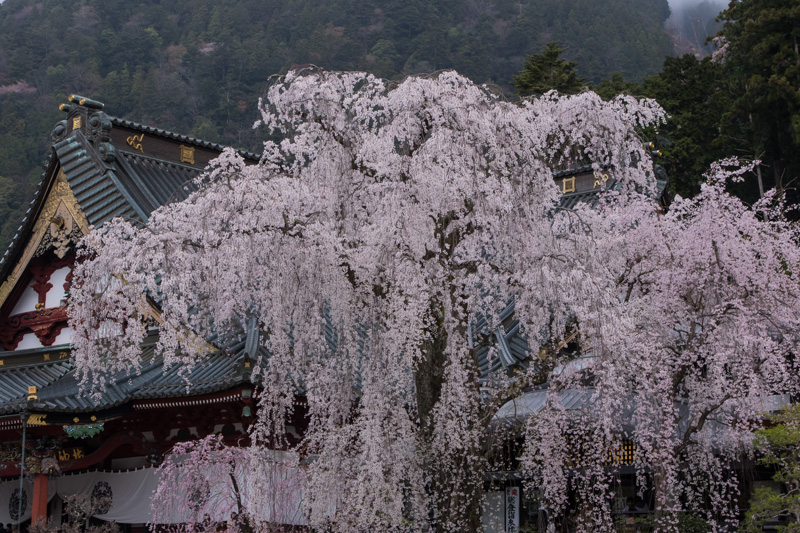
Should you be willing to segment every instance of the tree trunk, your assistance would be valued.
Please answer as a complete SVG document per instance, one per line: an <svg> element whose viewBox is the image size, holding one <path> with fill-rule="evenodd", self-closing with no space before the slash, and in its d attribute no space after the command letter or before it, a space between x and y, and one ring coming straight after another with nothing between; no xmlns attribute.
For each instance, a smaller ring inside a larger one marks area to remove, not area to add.
<svg viewBox="0 0 800 533"><path fill-rule="evenodd" d="M428 341L423 347L423 355L416 368L415 379L417 406L420 427L418 439L421 457L425 458L423 467L429 484L427 488L429 499L436 504L429 514L436 532L452 532L451 528L447 527L447 522L466 508L468 515L460 517L459 532L482 532L481 509L483 494L482 470L476 468L476 458L482 455L479 442L459 449L457 458L459 476L435 459L440 455L434 448L434 435L436 427L435 409L441 398L448 358L446 352L448 341L441 309L437 313L436 331L432 331ZM477 386L477 360L471 376L476 388L476 401L480 401ZM470 420L470 423L477 424L479 420Z"/></svg>
<svg viewBox="0 0 800 533"><path fill-rule="evenodd" d="M422 351L423 355L416 368L415 380L417 407L421 433L428 441L431 436L434 428L433 411L440 398L444 376L444 372L447 358L445 352L447 344L447 336L442 323L443 320L438 320L436 326L438 331L432 332L430 338L425 344Z"/></svg>
<svg viewBox="0 0 800 533"><path fill-rule="evenodd" d="M680 533L677 528L677 517L675 516L676 502L675 496L668 482L668 474L666 466L658 466L653 473L653 483L655 495L655 511L654 518L657 532L664 533Z"/></svg>

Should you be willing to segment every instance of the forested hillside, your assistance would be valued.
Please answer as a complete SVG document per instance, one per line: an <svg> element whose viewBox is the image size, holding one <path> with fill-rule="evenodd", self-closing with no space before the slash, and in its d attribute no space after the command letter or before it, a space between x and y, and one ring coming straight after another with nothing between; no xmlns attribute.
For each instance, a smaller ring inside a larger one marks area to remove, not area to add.
<svg viewBox="0 0 800 533"><path fill-rule="evenodd" d="M257 117L255 106L269 76L307 62L337 70L363 69L387 78L453 68L479 82L492 82L506 89L527 55L539 51L549 40L557 40L587 80L598 80L616 71L635 81L656 72L673 47L662 25L670 14L666 0L438 0L433 2L416 0L173 0L169 2L136 0L7 0L0 5L0 211L0 247L12 236L20 217L19 204L31 196L32 186L40 177L48 132L59 118L57 107L70 92L102 100L110 114L254 150L260 145L250 126Z"/></svg>

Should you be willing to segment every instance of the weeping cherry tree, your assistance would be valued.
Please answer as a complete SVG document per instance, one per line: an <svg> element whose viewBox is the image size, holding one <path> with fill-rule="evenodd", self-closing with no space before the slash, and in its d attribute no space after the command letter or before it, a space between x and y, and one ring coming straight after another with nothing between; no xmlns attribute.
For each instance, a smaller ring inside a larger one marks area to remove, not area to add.
<svg viewBox="0 0 800 533"><path fill-rule="evenodd" d="M266 358L254 365L253 381L260 386L258 420L251 433L254 447L280 442L297 393L307 400L309 425L300 448L308 459L304 501L309 524L338 531L478 531L484 482L491 463L495 411L541 378L541 365L531 365L528 373L480 375L471 321L480 314L493 328L510 299L529 345L550 354L550 366L559 363L556 346L577 332L587 359L580 371L552 374L552 390L591 386L598 412L567 412L554 400L527 423L523 465L552 508L563 513L568 495L576 492L584 503L583 531L610 529L607 501L609 469L588 455L576 477L575 462L564 456L583 431L603 453L623 438L641 439L637 468L653 477L661 492L666 526L684 495L705 489L680 473L686 464L709 476L714 505L726 506L732 498L722 479L725 454L746 440L717 439L711 424L738 435L753 412L750 400L785 391L793 381L789 355L797 332L796 249L791 228L776 212L760 216L726 196L719 178L697 201L681 201L665 216L652 199L656 178L637 132L666 118L657 103L621 96L607 103L591 92L509 103L451 71L392 84L364 73L336 73L305 69L274 80L261 104L260 126L273 134L258 165L249 166L228 150L197 181L198 190L185 201L162 207L142 226L116 219L89 235L75 278L70 310L77 368L87 386L99 391L110 374L140 365L139 350L150 303L157 299L161 319L158 349L168 363L190 368L210 351L205 340L256 317ZM615 177L615 190L602 192L595 208L562 209L553 170L587 163ZM119 323L117 336L98 335L99 324ZM614 423L632 409L627 426Z"/></svg>

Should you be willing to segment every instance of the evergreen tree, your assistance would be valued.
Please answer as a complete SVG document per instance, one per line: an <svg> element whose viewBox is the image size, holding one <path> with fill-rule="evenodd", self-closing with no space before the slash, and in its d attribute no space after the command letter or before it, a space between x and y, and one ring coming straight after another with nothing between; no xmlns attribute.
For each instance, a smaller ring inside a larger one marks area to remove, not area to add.
<svg viewBox="0 0 800 533"><path fill-rule="evenodd" d="M800 94L800 4L795 0L734 0L720 16L725 23L718 35L721 48L715 55L722 60L728 77L737 89L730 113L726 115L724 125L734 138L743 139L741 150L761 159L764 164L763 188L771 185L772 179L779 186L785 186L800 175Z"/></svg>
<svg viewBox="0 0 800 533"><path fill-rule="evenodd" d="M719 126L732 98L728 85L721 81L723 74L720 66L712 62L710 57L699 60L691 54L679 57L667 58L660 73L644 80L641 94L659 102L670 115L668 122L659 132L659 147L664 153L662 164L668 173L673 193L689 198L699 193L702 175L713 161L732 155L753 155L735 152L726 131ZM736 194L749 202L758 198L753 181L747 180L745 184L736 184Z"/></svg>
<svg viewBox="0 0 800 533"><path fill-rule="evenodd" d="M620 94L624 94L637 95L641 94L641 88L637 83L625 80L623 75L618 72L614 72L610 78L605 79L590 88L605 100L609 100Z"/></svg>
<svg viewBox="0 0 800 533"><path fill-rule="evenodd" d="M759 463L776 469L772 479L785 487L785 493L770 487L757 488L750 501L750 508L741 527L741 531L752 533L763 531L766 523L775 520L781 520L787 531L796 531L800 524L800 457L797 450L800 445L800 405L793 405L784 411L768 418L773 426L757 431L756 447L764 454Z"/></svg>
<svg viewBox="0 0 800 533"><path fill-rule="evenodd" d="M560 48L555 41L550 41L546 45L541 54L535 54L528 57L520 73L514 76L512 84L515 88L515 93L521 96L540 95L551 90L555 90L562 94L578 94L585 86L585 81L577 76L576 63L560 58L565 49Z"/></svg>

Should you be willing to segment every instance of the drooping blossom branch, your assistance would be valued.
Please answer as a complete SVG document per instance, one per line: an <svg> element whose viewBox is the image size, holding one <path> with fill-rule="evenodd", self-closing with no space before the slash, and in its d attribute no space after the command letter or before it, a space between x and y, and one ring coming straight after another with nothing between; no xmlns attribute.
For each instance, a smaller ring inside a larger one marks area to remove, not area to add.
<svg viewBox="0 0 800 533"><path fill-rule="evenodd" d="M720 459L742 448L757 401L793 388L794 376L788 356L796 347L796 252L794 229L778 215L768 220L725 195L719 167L698 199L677 201L666 215L655 209L652 165L637 132L664 119L664 111L652 101L621 97L607 103L590 92L509 104L452 72L390 84L365 73L333 73L307 68L274 80L262 102L260 125L282 140L267 142L261 164L250 166L227 150L198 181L199 190L185 201L157 209L143 229L117 219L89 235L76 273L70 311L77 367L90 388L122 370L136 372L149 306L160 308L158 351L168 364L182 364L185 371L216 348L205 341L233 336L254 316L261 331L261 350L252 379L261 386L259 417L252 434L257 449L282 437L296 394L305 396L310 424L300 448L309 458L305 503L310 525L341 531L406 530L464 531L478 528L484 476L490 467L486 445L487 405L503 403L491 395L520 390L519 380L541 381L540 365L531 364L531 375L499 373L481 377L470 323L480 314L492 332L501 325L500 311L513 299L520 330L532 347L557 346L577 332L591 360L574 373L554 351L553 391L592 386L595 392L591 413L546 410L528 424L526 464L554 509L563 509L569 490L577 490L586 508L583 530L607 529L612 518L603 510L609 485L601 459L622 437L636 440L638 472L653 477L667 517L686 492L685 464L709 473L707 487L719 487ZM563 209L553 171L585 163L614 176L615 189L601 193L597 205ZM574 477L575 460L563 454L578 442L597 444L578 477Z"/></svg>
<svg viewBox="0 0 800 533"><path fill-rule="evenodd" d="M781 216L782 206L747 206L725 192L726 185L749 169L732 160L714 164L701 193L693 199L677 199L665 214L639 199L622 197L583 212L593 228L582 236L591 262L607 272L588 288L586 301L572 307L582 331L587 359L579 370L562 372L554 382L551 407L529 422L527 465L554 508L564 509L566 460L585 468L605 465L606 482L614 470L597 447L612 449L627 438L636 443L635 466L640 480L649 480L655 490L660 530L676 530L676 512L697 512L719 527L736 524L738 487L730 466L749 451L753 430L766 412L779 408L798 387L796 359L800 330L800 293L797 275L800 258L797 228ZM572 412L557 404L558 390L584 391L591 401ZM566 434L568 442L590 427L594 433L593 455L553 436ZM609 491L595 491L590 507L604 506ZM583 526L583 530L605 530L596 524Z"/></svg>
<svg viewBox="0 0 800 533"><path fill-rule="evenodd" d="M304 524L303 495L305 476L296 454L269 450L257 447L234 447L225 445L217 435L210 435L201 440L176 444L158 469L159 483L151 502L153 514L152 531L195 532L199 531L216 532L218 524L242 533L281 531L284 526Z"/></svg>

